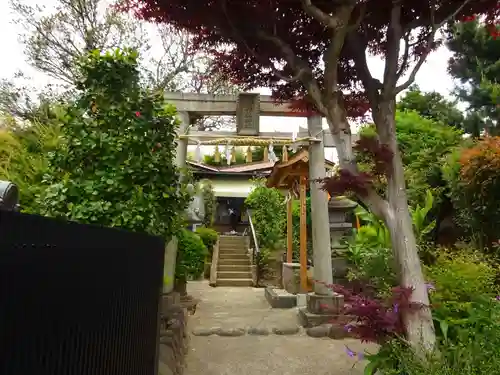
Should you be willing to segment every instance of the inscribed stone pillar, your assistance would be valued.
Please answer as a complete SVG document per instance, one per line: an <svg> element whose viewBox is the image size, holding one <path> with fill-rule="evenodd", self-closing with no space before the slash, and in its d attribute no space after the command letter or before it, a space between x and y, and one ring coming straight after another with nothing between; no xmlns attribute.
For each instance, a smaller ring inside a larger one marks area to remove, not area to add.
<svg viewBox="0 0 500 375"><path fill-rule="evenodd" d="M332 270L329 217L328 208L328 196L326 192L321 189L321 185L316 180L326 178L324 145L323 141L309 144L309 172L310 188L311 210L312 235L314 270L314 279L326 284L332 284L333 279ZM323 139L322 128L322 119L320 116L308 117L308 129L310 136ZM320 295L331 295L332 293L324 284L314 283L314 293Z"/></svg>
<svg viewBox="0 0 500 375"><path fill-rule="evenodd" d="M164 287L163 292L168 293L172 292L174 286L177 249L177 239L173 238L168 244L165 251ZM186 166L187 151L188 143L188 139L177 139L176 160L176 166L181 170L181 179L182 181L184 171ZM177 116L180 121L180 124L177 133L179 135L186 134L189 126L189 112L179 112Z"/></svg>
<svg viewBox="0 0 500 375"><path fill-rule="evenodd" d="M236 112L236 119L237 135L258 136L260 129L259 120L260 122L260 94L256 93L239 93L238 98Z"/></svg>

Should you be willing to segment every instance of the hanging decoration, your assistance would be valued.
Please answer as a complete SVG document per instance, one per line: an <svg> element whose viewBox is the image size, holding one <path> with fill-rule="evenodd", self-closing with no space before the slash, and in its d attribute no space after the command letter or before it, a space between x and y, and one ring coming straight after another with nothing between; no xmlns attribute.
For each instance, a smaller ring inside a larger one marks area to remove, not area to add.
<svg viewBox="0 0 500 375"><path fill-rule="evenodd" d="M236 148L233 146L231 150L231 163L234 164L236 163Z"/></svg>
<svg viewBox="0 0 500 375"><path fill-rule="evenodd" d="M270 162L276 163L277 161L277 157L274 151L273 143L271 142L268 147L268 157Z"/></svg>
<svg viewBox="0 0 500 375"><path fill-rule="evenodd" d="M289 144L288 147L287 146L289 152L296 153L297 151L300 146L299 142L302 140L297 140L297 132L294 131L292 134L292 144Z"/></svg>
<svg viewBox="0 0 500 375"><path fill-rule="evenodd" d="M223 138L217 138L212 135L206 137L209 139L204 140L204 136L197 135L192 137L188 134L182 134L177 139L190 140L190 144L196 143L196 149L194 157L196 161L201 162L203 159L201 151L201 146L215 146L215 150L213 159L215 163L220 164L225 156L225 162L229 165L236 163L236 147L243 146L247 146L245 158L247 163L251 163L253 160L252 146L263 147L263 160L267 162L271 161L274 163L279 160L274 150L274 146L278 146L282 147L282 161L288 161L290 156L290 152L295 153L302 147L306 147L311 142L316 142L321 141L315 137L297 138L297 132L293 132L291 138L287 137L267 137L239 136ZM221 149L225 143L225 150Z"/></svg>
<svg viewBox="0 0 500 375"><path fill-rule="evenodd" d="M215 146L214 161L216 163L220 163L221 159L221 156L220 151L218 145Z"/></svg>
<svg viewBox="0 0 500 375"><path fill-rule="evenodd" d="M248 146L246 153L246 157L245 159L247 163L251 163L253 158L253 155L252 150L250 146Z"/></svg>
<svg viewBox="0 0 500 375"><path fill-rule="evenodd" d="M204 140L205 137L199 135L191 136L188 134L183 134L178 137L178 139L187 139L195 141L200 141L202 145L211 145L213 146L228 143L235 146L267 146L271 142L275 145L290 145L293 143L303 143L320 141L321 140L310 136L301 138L297 138L297 133L293 133L293 137L264 137L238 136L214 139L214 135L206 136L208 139Z"/></svg>
<svg viewBox="0 0 500 375"><path fill-rule="evenodd" d="M201 146L201 142L199 141L198 140L197 145L195 151L195 161L199 163L202 161Z"/></svg>
<svg viewBox="0 0 500 375"><path fill-rule="evenodd" d="M282 148L282 161L284 162L288 161L288 154L287 147L285 144Z"/></svg>
<svg viewBox="0 0 500 375"><path fill-rule="evenodd" d="M231 159L232 159L231 153L231 149L229 141L226 145L225 151L225 155L228 167L231 163Z"/></svg>

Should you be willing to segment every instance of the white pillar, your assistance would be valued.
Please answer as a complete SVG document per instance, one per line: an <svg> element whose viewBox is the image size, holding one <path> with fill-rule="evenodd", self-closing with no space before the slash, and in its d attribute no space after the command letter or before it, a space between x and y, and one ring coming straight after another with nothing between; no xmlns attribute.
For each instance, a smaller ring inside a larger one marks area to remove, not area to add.
<svg viewBox="0 0 500 375"><path fill-rule="evenodd" d="M314 278L328 285L333 283L332 261L330 237L330 232L328 206L328 197L327 192L321 189L321 184L315 181L326 177L324 144L322 140L321 142L311 143L309 147L309 171L310 187L311 209L312 235L314 270ZM310 136L323 139L322 128L322 118L319 116L308 117L308 129ZM314 283L314 293L322 295L331 295L333 292L322 284Z"/></svg>
<svg viewBox="0 0 500 375"><path fill-rule="evenodd" d="M177 139L176 159L176 163L177 167L181 169L182 173L186 165L187 156L188 140L186 139ZM176 115L180 121L180 124L177 133L178 135L182 135L186 134L189 127L190 120L188 112L180 112Z"/></svg>
<svg viewBox="0 0 500 375"><path fill-rule="evenodd" d="M164 281L163 293L169 293L174 289L176 259L177 251L177 238L174 237L168 244L165 251ZM181 170L181 179L182 181L184 170L186 167L188 140L186 139L177 139L176 158L176 166ZM177 131L177 135L185 134L189 126L189 112L180 112L176 115L181 122Z"/></svg>

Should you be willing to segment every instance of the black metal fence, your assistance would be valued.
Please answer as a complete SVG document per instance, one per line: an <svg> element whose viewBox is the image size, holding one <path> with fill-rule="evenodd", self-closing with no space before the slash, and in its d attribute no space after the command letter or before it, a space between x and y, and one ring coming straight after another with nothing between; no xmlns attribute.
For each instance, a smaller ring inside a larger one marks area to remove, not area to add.
<svg viewBox="0 0 500 375"><path fill-rule="evenodd" d="M159 238L112 229L64 222L31 215L0 211L0 375L154 375L157 367L157 353L160 293L163 280L164 242Z"/></svg>

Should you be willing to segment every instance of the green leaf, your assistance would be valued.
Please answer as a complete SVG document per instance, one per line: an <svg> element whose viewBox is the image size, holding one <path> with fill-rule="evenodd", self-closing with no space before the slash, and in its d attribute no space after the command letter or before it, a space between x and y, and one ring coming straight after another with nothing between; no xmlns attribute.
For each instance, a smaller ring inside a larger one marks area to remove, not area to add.
<svg viewBox="0 0 500 375"><path fill-rule="evenodd" d="M448 331L449 327L448 323L444 320L440 320L439 322L440 326L440 329L444 339L446 341L448 337Z"/></svg>
<svg viewBox="0 0 500 375"><path fill-rule="evenodd" d="M365 366L363 374L366 375L373 375L376 373L377 369L378 361L373 361L375 362L370 362Z"/></svg>

